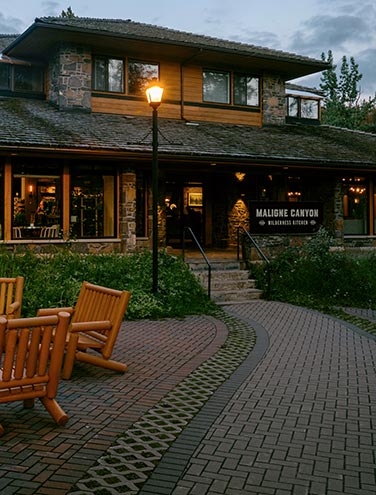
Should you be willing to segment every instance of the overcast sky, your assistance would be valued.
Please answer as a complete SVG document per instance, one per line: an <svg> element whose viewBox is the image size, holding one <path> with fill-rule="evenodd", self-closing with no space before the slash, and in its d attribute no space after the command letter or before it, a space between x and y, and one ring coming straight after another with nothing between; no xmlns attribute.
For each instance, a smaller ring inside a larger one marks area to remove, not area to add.
<svg viewBox="0 0 376 495"><path fill-rule="evenodd" d="M343 55L354 57L363 76L361 83L362 98L376 93L376 0L207 0L161 0L154 2L150 0L66 0L62 1L48 0L0 0L0 34L22 33L38 17L58 15L69 6L77 16L86 17L128 19L201 34L287 51L320 59L322 51L327 55L328 49L333 51L335 62L340 64ZM318 87L320 80L319 75L296 82L307 85Z"/></svg>

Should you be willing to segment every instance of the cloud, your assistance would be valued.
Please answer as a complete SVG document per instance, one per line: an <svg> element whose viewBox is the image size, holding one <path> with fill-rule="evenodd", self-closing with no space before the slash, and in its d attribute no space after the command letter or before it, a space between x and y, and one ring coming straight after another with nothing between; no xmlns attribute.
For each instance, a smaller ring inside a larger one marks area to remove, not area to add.
<svg viewBox="0 0 376 495"><path fill-rule="evenodd" d="M11 17L5 17L1 12L0 15L0 33L3 34L17 34L22 32L23 30L23 22L19 19Z"/></svg>
<svg viewBox="0 0 376 495"><path fill-rule="evenodd" d="M369 28L367 23L364 18L348 15L336 16L338 17L321 15L312 17L303 23L303 29L296 31L292 37L290 45L292 49L304 54L315 54L331 50L334 52L341 51L345 51L348 44L358 45L365 43L369 40Z"/></svg>
<svg viewBox="0 0 376 495"><path fill-rule="evenodd" d="M43 15L46 16L58 16L61 14L62 10L66 10L66 8L65 7L61 7L61 2L57 2L52 0L44 0L43 2L42 0Z"/></svg>

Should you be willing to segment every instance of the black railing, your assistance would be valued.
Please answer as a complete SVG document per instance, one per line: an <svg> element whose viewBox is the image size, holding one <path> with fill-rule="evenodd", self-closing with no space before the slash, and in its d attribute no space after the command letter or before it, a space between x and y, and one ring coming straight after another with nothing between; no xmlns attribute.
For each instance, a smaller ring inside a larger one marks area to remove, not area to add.
<svg viewBox="0 0 376 495"><path fill-rule="evenodd" d="M190 227L184 227L183 232L183 236L182 249L183 259L185 259L185 251L186 237L186 233L187 231L190 235L192 239L198 248L207 266L208 270L208 289L207 289L209 299L211 296L211 275L212 267L200 243L194 233Z"/></svg>
<svg viewBox="0 0 376 495"><path fill-rule="evenodd" d="M271 289L271 276L270 261L260 247L256 241L246 229L242 226L237 228L237 259L240 260L240 245L242 248L242 258L244 261L244 250L245 252L244 243L244 238L248 239L253 247L255 248L259 255L266 264L267 286L266 297L269 298Z"/></svg>

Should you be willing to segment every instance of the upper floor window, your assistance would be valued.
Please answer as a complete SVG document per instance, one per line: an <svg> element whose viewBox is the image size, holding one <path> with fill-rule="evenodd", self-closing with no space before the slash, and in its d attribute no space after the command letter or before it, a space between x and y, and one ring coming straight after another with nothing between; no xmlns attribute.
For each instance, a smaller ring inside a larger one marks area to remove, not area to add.
<svg viewBox="0 0 376 495"><path fill-rule="evenodd" d="M259 78L252 76L222 71L208 70L203 70L203 100L207 102L212 102L239 105L248 106L259 106Z"/></svg>
<svg viewBox="0 0 376 495"><path fill-rule="evenodd" d="M152 63L148 63L140 61L130 60L128 63L128 94L133 95L144 95L146 88L150 82L154 79L159 79L159 68L158 64Z"/></svg>
<svg viewBox="0 0 376 495"><path fill-rule="evenodd" d="M0 63L0 90L4 90L18 92L28 92L43 93L43 72L42 68L28 65L24 65Z"/></svg>
<svg viewBox="0 0 376 495"><path fill-rule="evenodd" d="M319 118L319 100L310 98L306 98L295 96L287 96L287 105L288 117L318 120Z"/></svg>
<svg viewBox="0 0 376 495"><path fill-rule="evenodd" d="M210 102L226 103L230 103L230 73L226 72L212 71L204 70L203 75L203 100Z"/></svg>
<svg viewBox="0 0 376 495"><path fill-rule="evenodd" d="M123 60L119 59L104 57L95 57L93 60L93 88L100 91L119 92L124 92L124 64Z"/></svg>
<svg viewBox="0 0 376 495"><path fill-rule="evenodd" d="M234 74L234 102L236 105L259 106L259 78L238 74Z"/></svg>

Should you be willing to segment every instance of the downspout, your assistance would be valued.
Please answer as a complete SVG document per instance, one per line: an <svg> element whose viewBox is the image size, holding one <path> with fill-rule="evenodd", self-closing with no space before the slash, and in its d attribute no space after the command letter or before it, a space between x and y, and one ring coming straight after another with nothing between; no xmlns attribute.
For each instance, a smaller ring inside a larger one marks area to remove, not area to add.
<svg viewBox="0 0 376 495"><path fill-rule="evenodd" d="M202 53L203 49L201 48L189 57L182 62L181 61L180 70L180 77L181 77L180 81L181 81L180 85L181 103L180 101L181 107L181 119L185 121L184 108L184 66L201 53Z"/></svg>

